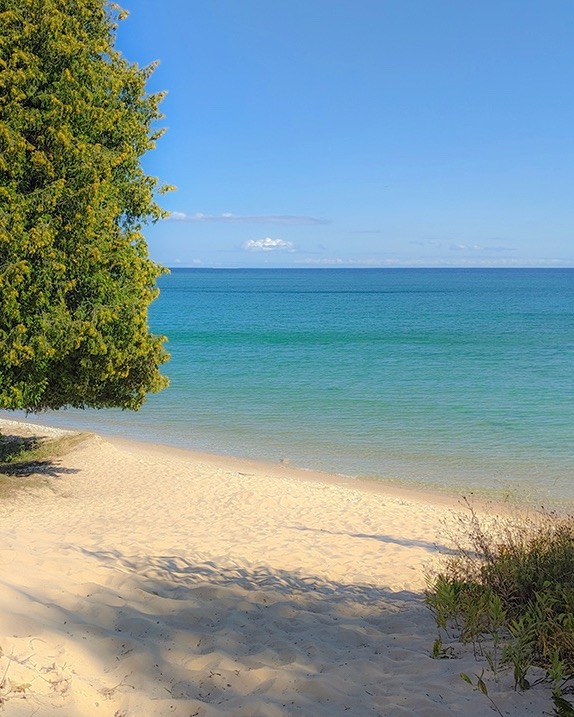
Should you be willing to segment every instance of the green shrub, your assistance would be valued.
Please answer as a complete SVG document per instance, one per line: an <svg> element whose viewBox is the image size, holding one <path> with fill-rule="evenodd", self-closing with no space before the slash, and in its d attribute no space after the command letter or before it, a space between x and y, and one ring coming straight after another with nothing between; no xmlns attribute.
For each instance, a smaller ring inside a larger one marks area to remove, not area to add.
<svg viewBox="0 0 574 717"><path fill-rule="evenodd" d="M440 573L429 577L425 600L435 617L439 631L454 630L461 641L473 644L476 655L485 658L495 676L499 667L511 667L516 686L524 689L530 686L527 675L533 666L541 667L545 673L545 679L551 682L556 706L561 699L565 683L574 677L574 518L543 510L533 517L487 516L480 518L467 500L468 512L462 516L454 537L456 553L446 558Z"/></svg>

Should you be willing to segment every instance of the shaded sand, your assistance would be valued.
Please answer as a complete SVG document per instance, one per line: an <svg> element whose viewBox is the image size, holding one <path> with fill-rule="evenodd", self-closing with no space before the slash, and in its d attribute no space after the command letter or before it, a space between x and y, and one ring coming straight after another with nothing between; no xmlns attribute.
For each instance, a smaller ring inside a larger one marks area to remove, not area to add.
<svg viewBox="0 0 574 717"><path fill-rule="evenodd" d="M436 633L432 616L422 603L425 566L437 558L442 518L451 510L444 499L425 498L277 466L198 455L180 450L89 437L50 468L50 475L2 499L0 530L0 677L4 713L10 717L138 717L175 715L179 717L265 717L357 715L398 716L493 715L491 702L460 679L459 672L481 673L469 649L457 648L459 659L439 660L430 657ZM539 688L515 694L509 675L489 684L490 694L503 714L523 716L551 713L548 689ZM0 433L31 432L42 435L49 430L0 420Z"/></svg>

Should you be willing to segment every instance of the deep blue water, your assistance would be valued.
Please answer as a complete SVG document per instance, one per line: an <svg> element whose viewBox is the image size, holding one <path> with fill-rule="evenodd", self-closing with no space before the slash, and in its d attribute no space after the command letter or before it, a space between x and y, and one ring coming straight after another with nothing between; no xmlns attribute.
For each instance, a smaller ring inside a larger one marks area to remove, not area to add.
<svg viewBox="0 0 574 717"><path fill-rule="evenodd" d="M161 295L150 311L152 330L167 335L172 358L165 368L172 387L151 399L139 413L67 411L39 419L62 425L74 425L212 452L276 460L287 458L294 465L374 478L387 477L457 490L511 491L538 500L574 499L574 270L479 269L177 270L160 279Z"/></svg>

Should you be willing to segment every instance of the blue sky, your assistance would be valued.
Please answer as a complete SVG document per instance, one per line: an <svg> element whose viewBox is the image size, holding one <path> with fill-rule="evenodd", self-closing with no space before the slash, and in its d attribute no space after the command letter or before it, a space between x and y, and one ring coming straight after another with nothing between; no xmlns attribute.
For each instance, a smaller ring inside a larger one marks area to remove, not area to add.
<svg viewBox="0 0 574 717"><path fill-rule="evenodd" d="M156 59L161 62L149 83L149 91L168 90L162 106L167 133L144 159L145 170L178 188L160 201L173 214L146 231L152 257L169 266L574 266L574 3L570 0L286 0L123 0L131 15L119 27L117 46L129 60L145 65Z"/></svg>

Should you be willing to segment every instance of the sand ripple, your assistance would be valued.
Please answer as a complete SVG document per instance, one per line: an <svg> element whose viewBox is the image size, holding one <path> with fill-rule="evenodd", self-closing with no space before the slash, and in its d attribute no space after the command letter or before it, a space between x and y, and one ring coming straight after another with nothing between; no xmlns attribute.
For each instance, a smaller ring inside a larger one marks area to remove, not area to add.
<svg viewBox="0 0 574 717"><path fill-rule="evenodd" d="M4 705L8 717L92 717L196 716L202 717L376 716L493 715L489 702L459 678L460 671L475 672L480 668L466 650L455 661L430 658L435 633L432 617L421 602L425 565L436 558L441 516L448 510L443 504L372 490L338 480L298 475L288 469L206 457L135 444L114 444L92 436L54 467L56 476L4 499L0 505L0 602L0 675L5 672ZM506 677L490 692L505 715L540 715L549 706L545 689L517 695ZM7 422L0 422L0 431L17 430Z"/></svg>

